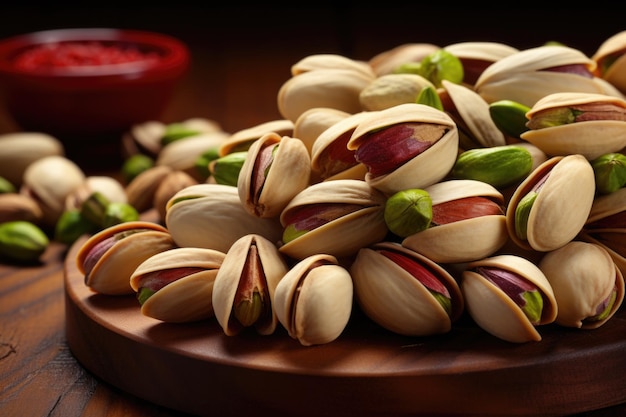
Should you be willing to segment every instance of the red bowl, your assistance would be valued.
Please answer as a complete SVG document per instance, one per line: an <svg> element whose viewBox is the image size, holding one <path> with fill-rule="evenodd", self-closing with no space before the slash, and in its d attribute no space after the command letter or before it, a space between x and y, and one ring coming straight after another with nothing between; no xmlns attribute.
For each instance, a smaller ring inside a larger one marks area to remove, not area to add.
<svg viewBox="0 0 626 417"><path fill-rule="evenodd" d="M56 136L61 140L74 140L81 137L117 135L126 130L133 124L149 120L159 120L172 97L177 83L184 75L190 64L189 52L185 44L170 36L151 32L103 28L44 30L0 40L0 82L4 88L7 110L19 127L24 130L45 132ZM81 44L96 44L114 49L132 48L139 54L156 54L156 59L149 61L131 61L112 64L69 67L61 67L37 65L32 68L22 69L15 64L23 52L45 45L68 45L68 43Z"/></svg>

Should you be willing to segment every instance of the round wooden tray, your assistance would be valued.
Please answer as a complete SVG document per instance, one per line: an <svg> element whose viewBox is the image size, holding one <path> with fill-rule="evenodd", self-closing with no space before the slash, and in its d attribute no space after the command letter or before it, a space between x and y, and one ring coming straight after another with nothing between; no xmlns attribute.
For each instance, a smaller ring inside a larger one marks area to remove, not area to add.
<svg viewBox="0 0 626 417"><path fill-rule="evenodd" d="M435 416L562 416L626 402L626 312L623 308L600 329L586 331L549 325L541 327L543 341L520 344L512 344L490 336L467 318L460 320L448 334L421 338L399 336L385 330L370 321L356 308L346 330L336 341L323 345L303 347L281 328L268 337L249 332L227 337L215 319L192 324L168 324L143 316L134 296L108 296L94 293L84 285L84 277L75 266L76 252L85 240L79 240L69 251L65 264L67 342L73 354L85 368L114 386L153 403L195 415L232 416L255 414L290 416Z"/></svg>

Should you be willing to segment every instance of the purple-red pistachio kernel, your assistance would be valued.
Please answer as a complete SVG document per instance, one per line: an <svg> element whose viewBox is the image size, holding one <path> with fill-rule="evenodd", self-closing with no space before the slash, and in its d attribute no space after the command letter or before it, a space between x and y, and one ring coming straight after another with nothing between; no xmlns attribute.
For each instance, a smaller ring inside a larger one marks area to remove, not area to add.
<svg viewBox="0 0 626 417"><path fill-rule="evenodd" d="M432 210L432 218L431 225L434 226L446 224L477 217L492 215L504 215L504 210L502 206L496 202L486 197L474 196L449 201L433 205Z"/></svg>
<svg viewBox="0 0 626 417"><path fill-rule="evenodd" d="M582 321L584 322L596 322L601 321L605 319L609 316L613 309L613 307L617 298L617 287L614 287L612 291L607 298L602 301L596 308L596 315L587 318Z"/></svg>
<svg viewBox="0 0 626 417"><path fill-rule="evenodd" d="M256 201L258 197L261 193L266 179L273 162L275 152L278 147L278 143L274 143L274 144L263 146L258 154L254 164L254 175L252 179L252 188L254 195L253 201Z"/></svg>
<svg viewBox="0 0 626 417"><path fill-rule="evenodd" d="M282 243L287 243L327 223L363 208L363 206L356 204L326 203L321 203L303 206L290 211L284 218L285 227L282 238Z"/></svg>
<svg viewBox="0 0 626 417"><path fill-rule="evenodd" d="M138 285L137 299L138 299L141 305L155 293L167 285L186 276L205 270L203 268L197 267L181 267L179 268L165 269L144 274L140 279Z"/></svg>
<svg viewBox="0 0 626 417"><path fill-rule="evenodd" d="M360 163L355 159L355 151L348 149L347 144L354 130L355 129L351 129L341 135L331 143L320 153L319 162L320 177L324 179L328 178L336 174L344 171Z"/></svg>
<svg viewBox="0 0 626 417"><path fill-rule="evenodd" d="M533 325L539 324L541 319L543 307L543 299L541 291L533 284L521 276L511 271L493 267L477 267L475 271L498 287L520 307Z"/></svg>

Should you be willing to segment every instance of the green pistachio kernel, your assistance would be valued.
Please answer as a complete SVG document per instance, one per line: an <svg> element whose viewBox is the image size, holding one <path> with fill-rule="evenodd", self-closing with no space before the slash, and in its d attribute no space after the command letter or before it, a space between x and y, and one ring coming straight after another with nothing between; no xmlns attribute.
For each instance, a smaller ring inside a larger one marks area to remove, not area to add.
<svg viewBox="0 0 626 417"><path fill-rule="evenodd" d="M246 300L243 300L236 305L233 310L235 318L245 327L249 327L258 321L264 310L264 305L263 298L258 291L254 291L251 298Z"/></svg>
<svg viewBox="0 0 626 417"><path fill-rule="evenodd" d="M107 206L110 204L110 200L105 195L98 191L91 194L82 204L80 208L80 212L83 218L95 225L99 228L103 227L105 216Z"/></svg>
<svg viewBox="0 0 626 417"><path fill-rule="evenodd" d="M155 163L154 159L144 154L135 154L125 160L122 166L121 171L121 175L124 182L128 184L136 177L143 172L153 167Z"/></svg>
<svg viewBox="0 0 626 417"><path fill-rule="evenodd" d="M469 179L481 181L500 189L517 183L523 179L531 172L533 161L531 153L524 147L513 145L504 145L485 148L478 148L470 149L459 154L455 163L451 171L451 176L458 179Z"/></svg>
<svg viewBox="0 0 626 417"><path fill-rule="evenodd" d="M527 240L527 225L530 212L535 201L537 197L538 193L533 191L523 197L520 201L515 209L515 232L517 237L522 240Z"/></svg>
<svg viewBox="0 0 626 417"><path fill-rule="evenodd" d="M463 81L464 75L464 69L461 60L449 52L443 49L439 49L425 57L420 63L419 74L426 78L438 88L442 86L442 80L447 80L458 85Z"/></svg>
<svg viewBox="0 0 626 417"><path fill-rule="evenodd" d="M138 302L142 305L144 304L146 300L150 298L156 291L153 290L148 288L143 287L141 288L140 288L136 295Z"/></svg>
<svg viewBox="0 0 626 417"><path fill-rule="evenodd" d="M520 138L520 135L526 131L529 130L526 124L528 120L526 114L530 109L530 107L511 100L501 100L491 103L489 106L489 111L491 118L498 129L507 136L514 138Z"/></svg>
<svg viewBox="0 0 626 417"><path fill-rule="evenodd" d="M45 251L49 243L49 238L41 228L33 223L21 220L11 221L0 224L0 256L9 259L20 262L26 262L28 263L37 261Z"/></svg>
<svg viewBox="0 0 626 417"><path fill-rule="evenodd" d="M210 177L211 173L209 167L211 163L219 158L219 147L214 147L203 152L195 161L194 166L197 172L201 178L205 180Z"/></svg>
<svg viewBox="0 0 626 417"><path fill-rule="evenodd" d="M442 111L444 110L443 105L441 99L436 90L436 89L430 86L427 86L422 88L417 97L416 102L418 104L424 104L439 110Z"/></svg>
<svg viewBox="0 0 626 417"><path fill-rule="evenodd" d="M93 224L82 216L79 209L70 209L72 210L67 210L61 214L55 226L54 239L61 243L69 245L73 244L77 239L83 235L95 232L97 229Z"/></svg>
<svg viewBox="0 0 626 417"><path fill-rule="evenodd" d="M9 181L5 178L0 176L0 194L5 193L15 193L16 189L14 185Z"/></svg>
<svg viewBox="0 0 626 417"><path fill-rule="evenodd" d="M404 238L429 228L432 218L432 201L427 191L420 189L407 189L396 193L387 199L384 210L384 220L389 230L397 236Z"/></svg>
<svg viewBox="0 0 626 417"><path fill-rule="evenodd" d="M196 129L191 129L183 123L171 123L166 126L165 131L161 139L161 145L165 146L175 141L202 133Z"/></svg>
<svg viewBox="0 0 626 417"><path fill-rule="evenodd" d="M527 127L535 130L569 124L576 122L578 116L582 114L583 111L565 107L557 107L539 112L530 119L527 123Z"/></svg>
<svg viewBox="0 0 626 417"><path fill-rule="evenodd" d="M213 177L218 184L237 186L239 174L247 156L247 151L236 152L230 153L213 161L210 165L210 170Z"/></svg>
<svg viewBox="0 0 626 417"><path fill-rule="evenodd" d="M137 210L131 205L127 203L121 202L112 202L108 204L105 210L102 226L103 228L107 228L112 226L118 224L126 222L135 221L139 220L139 214Z"/></svg>
<svg viewBox="0 0 626 417"><path fill-rule="evenodd" d="M590 161L594 172L597 192L601 194L609 194L618 190L625 186L626 186L626 155L619 153L608 153Z"/></svg>

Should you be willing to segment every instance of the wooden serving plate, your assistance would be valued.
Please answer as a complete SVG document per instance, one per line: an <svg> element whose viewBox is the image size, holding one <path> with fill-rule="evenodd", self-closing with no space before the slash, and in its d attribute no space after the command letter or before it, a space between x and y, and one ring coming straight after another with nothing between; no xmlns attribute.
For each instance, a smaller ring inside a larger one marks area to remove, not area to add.
<svg viewBox="0 0 626 417"><path fill-rule="evenodd" d="M387 331L369 320L356 308L346 330L336 341L323 345L303 347L281 328L268 337L249 332L227 337L215 319L192 324L168 324L143 316L134 296L109 296L93 293L84 283L84 278L75 265L76 254L84 239L71 247L65 262L66 322L67 342L73 354L85 368L112 385L153 403L191 414L223 417L253 414L284 416L451 416L558 416L598 409L626 402L626 309L622 309L601 328L593 330L568 329L554 325L541 326L542 341L514 345L491 336L479 328L468 318L463 318L448 334L421 338L400 336Z"/></svg>

